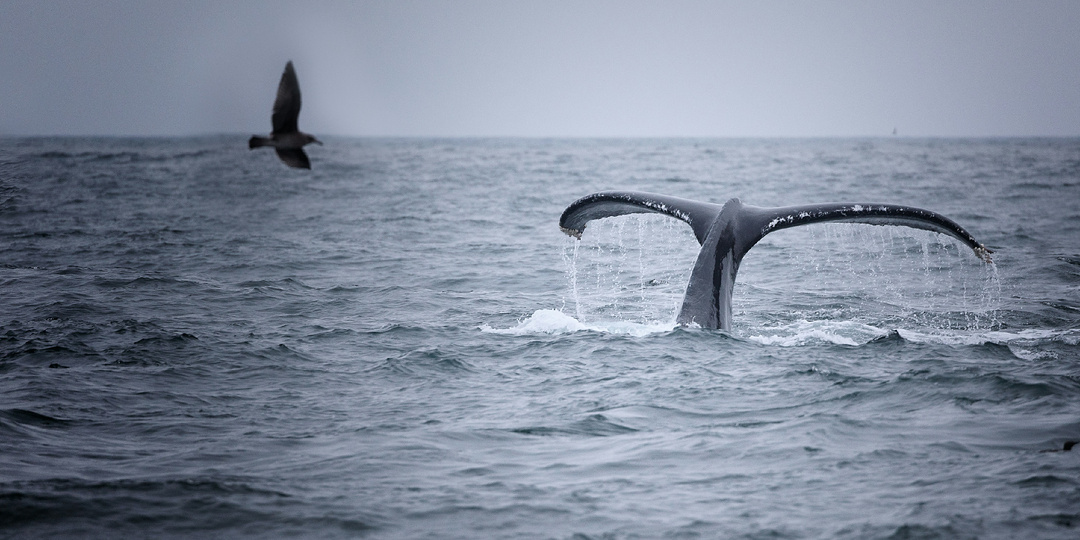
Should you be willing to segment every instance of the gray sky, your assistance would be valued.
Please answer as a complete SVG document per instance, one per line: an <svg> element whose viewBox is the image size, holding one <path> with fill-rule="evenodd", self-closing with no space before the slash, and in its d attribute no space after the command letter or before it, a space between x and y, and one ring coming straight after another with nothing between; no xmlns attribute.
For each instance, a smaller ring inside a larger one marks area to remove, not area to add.
<svg viewBox="0 0 1080 540"><path fill-rule="evenodd" d="M304 97L300 128L318 135L403 136L853 136L898 134L917 136L991 136L1080 135L1080 2L1074 1L664 1L373 1L359 2L187 1L183 2L0 0L0 135L174 135L266 132L278 79L287 60L294 60Z"/></svg>

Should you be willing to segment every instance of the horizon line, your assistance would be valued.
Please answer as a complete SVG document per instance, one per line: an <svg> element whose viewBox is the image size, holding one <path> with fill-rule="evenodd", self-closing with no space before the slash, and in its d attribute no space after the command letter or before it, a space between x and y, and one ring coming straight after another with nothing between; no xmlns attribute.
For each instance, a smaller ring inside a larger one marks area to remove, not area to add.
<svg viewBox="0 0 1080 540"><path fill-rule="evenodd" d="M887 134L838 135L628 135L415 135L368 135L324 134L321 138L354 139L455 139L464 140L501 139L540 140L647 140L651 139L716 140L761 139L1065 139L1080 138L1080 133L1065 135L921 135ZM0 134L1 139L95 138L106 139L150 139L220 137L251 137L249 132L209 132L185 134Z"/></svg>

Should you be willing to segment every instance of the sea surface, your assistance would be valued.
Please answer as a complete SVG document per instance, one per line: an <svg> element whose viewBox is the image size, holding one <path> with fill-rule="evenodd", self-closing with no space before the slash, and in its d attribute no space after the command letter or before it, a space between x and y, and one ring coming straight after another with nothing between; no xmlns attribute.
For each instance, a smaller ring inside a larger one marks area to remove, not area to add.
<svg viewBox="0 0 1080 540"><path fill-rule="evenodd" d="M187 138L0 138L0 538L792 538L1079 538L1080 534L1080 450L1061 452L1065 441L1080 440L1080 139L332 139L310 149L313 171L289 170L268 150L248 151L245 134ZM562 209L581 196L608 189L648 191L720 203L734 197L758 207L825 202L893 203L923 207L951 217L996 253L990 266L949 237L901 227L825 224L773 232L745 257L735 289L732 332L676 327L674 321L698 247L688 225L662 216L638 215L592 221L579 242L557 228Z"/></svg>

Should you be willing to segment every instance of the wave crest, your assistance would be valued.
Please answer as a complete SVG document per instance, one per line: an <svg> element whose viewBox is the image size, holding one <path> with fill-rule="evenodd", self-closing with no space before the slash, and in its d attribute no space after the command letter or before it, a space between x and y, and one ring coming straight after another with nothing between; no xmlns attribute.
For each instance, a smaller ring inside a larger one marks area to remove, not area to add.
<svg viewBox="0 0 1080 540"><path fill-rule="evenodd" d="M536 310L529 318L520 321L518 325L510 328L494 328L488 325L481 325L480 331L487 333L514 335L547 334L565 334L586 331L637 336L670 331L675 328L675 322L665 323L644 324L626 321L603 321L587 324L580 322L575 318L558 310L548 309Z"/></svg>

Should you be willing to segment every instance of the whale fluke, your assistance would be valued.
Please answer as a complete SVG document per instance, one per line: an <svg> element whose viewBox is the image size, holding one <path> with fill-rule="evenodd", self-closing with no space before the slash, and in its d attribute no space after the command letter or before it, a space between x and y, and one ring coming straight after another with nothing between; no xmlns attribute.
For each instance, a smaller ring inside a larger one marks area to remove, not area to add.
<svg viewBox="0 0 1080 540"><path fill-rule="evenodd" d="M674 217L689 224L702 247L691 275L677 321L680 325L698 325L705 328L729 330L731 326L731 296L738 267L746 253L768 233L785 228L824 222L844 222L913 227L953 236L971 248L977 257L991 264L991 251L951 219L931 211L907 206L879 204L830 203L767 208L745 205L736 197L720 205L649 193L611 191L592 194L577 200L566 208L560 219L560 227L566 234L579 238L588 222L595 219L633 213L659 213Z"/></svg>
<svg viewBox="0 0 1080 540"><path fill-rule="evenodd" d="M715 204L643 192L620 192L612 191L592 194L584 197L571 204L564 212L560 220L560 228L567 234L579 239L588 221L608 217L633 213L660 213L682 220L691 226L699 243L703 243L712 223L720 213L722 206Z"/></svg>
<svg viewBox="0 0 1080 540"><path fill-rule="evenodd" d="M303 146L310 143L323 144L311 135L298 130L298 118L301 106L301 96L298 80L292 62L288 61L279 83L272 114L272 131L269 137L253 136L249 139L249 149L267 146L274 147L279 158L289 167L311 169L310 160L303 150Z"/></svg>

